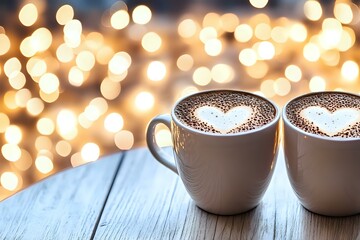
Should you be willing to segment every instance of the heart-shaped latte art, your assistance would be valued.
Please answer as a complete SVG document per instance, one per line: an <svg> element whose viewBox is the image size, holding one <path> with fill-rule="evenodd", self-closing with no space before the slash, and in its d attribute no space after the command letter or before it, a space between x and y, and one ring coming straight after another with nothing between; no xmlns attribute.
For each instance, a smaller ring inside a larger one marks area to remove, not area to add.
<svg viewBox="0 0 360 240"><path fill-rule="evenodd" d="M300 112L300 116L312 123L314 126L318 127L320 131L330 136L333 136L342 131L346 129L350 128L355 124L360 121L360 110L353 108L345 108L339 109L332 113L325 108L317 106L311 106L304 109Z"/></svg>
<svg viewBox="0 0 360 240"><path fill-rule="evenodd" d="M201 121L211 126L218 131L225 134L247 122L251 116L253 112L252 108L248 106L238 106L231 109L225 113L219 108L211 106L203 106L196 109L194 113L197 118Z"/></svg>

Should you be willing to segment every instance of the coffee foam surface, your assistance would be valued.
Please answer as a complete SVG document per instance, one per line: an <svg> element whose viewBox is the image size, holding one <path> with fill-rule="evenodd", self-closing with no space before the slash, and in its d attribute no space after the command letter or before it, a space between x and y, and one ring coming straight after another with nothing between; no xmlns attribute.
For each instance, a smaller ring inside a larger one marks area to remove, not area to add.
<svg viewBox="0 0 360 240"><path fill-rule="evenodd" d="M318 127L320 131L330 136L333 136L343 131L357 123L360 119L360 112L358 109L350 108L343 108L339 109L332 113L325 108L317 106L312 106L304 109L300 112L300 116L309 121L314 127Z"/></svg>
<svg viewBox="0 0 360 240"><path fill-rule="evenodd" d="M250 94L231 91L222 90L196 94L185 99L178 103L174 110L175 116L184 124L201 131L215 133L227 134L232 133L243 132L258 128L270 122L275 116L276 110L271 103L259 97Z"/></svg>
<svg viewBox="0 0 360 240"><path fill-rule="evenodd" d="M246 123L253 113L253 109L248 106L241 106L235 107L231 109L225 113L220 109L216 107L210 106L203 106L196 109L194 113L197 118L201 121L213 127L213 128L221 133L225 134L238 127Z"/></svg>
<svg viewBox="0 0 360 240"><path fill-rule="evenodd" d="M329 92L327 93L320 93L313 95L306 96L289 103L286 110L286 114L291 123L307 132L330 137L341 137L345 138L356 137L360 137L360 98L346 93L333 93Z"/></svg>

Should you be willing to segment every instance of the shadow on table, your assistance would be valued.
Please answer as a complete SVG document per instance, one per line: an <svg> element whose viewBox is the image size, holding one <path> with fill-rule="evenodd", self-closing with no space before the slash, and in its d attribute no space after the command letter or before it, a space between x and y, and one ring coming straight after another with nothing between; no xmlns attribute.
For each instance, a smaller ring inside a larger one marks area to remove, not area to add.
<svg viewBox="0 0 360 240"><path fill-rule="evenodd" d="M302 219L301 224L299 224L299 235L303 239L358 239L360 236L360 214L355 215L346 217L331 217L315 214L302 207L300 215Z"/></svg>
<svg viewBox="0 0 360 240"><path fill-rule="evenodd" d="M213 232L214 239L358 239L360 236L360 214L347 217L329 217L312 213L304 208L299 203L296 207L295 211L291 212L279 212L271 214L272 209L267 209L267 203L262 203L257 207L245 213L232 216L221 216L208 213L198 208L192 203L193 207L196 208L195 213L201 215L211 221L216 222L215 227L207 230ZM276 215L281 214L281 216Z"/></svg>

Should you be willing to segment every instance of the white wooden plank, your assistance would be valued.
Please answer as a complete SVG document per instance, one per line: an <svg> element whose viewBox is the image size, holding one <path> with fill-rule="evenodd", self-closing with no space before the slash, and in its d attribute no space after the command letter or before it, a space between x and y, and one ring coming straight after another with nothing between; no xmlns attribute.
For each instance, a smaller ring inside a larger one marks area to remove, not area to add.
<svg viewBox="0 0 360 240"><path fill-rule="evenodd" d="M356 239L360 237L360 216L337 218L326 217L310 213L301 206L292 191L287 178L283 155L280 154L273 180L261 204L256 208L246 213L234 216L219 216L207 213L196 207L186 192L182 183L177 176L154 160L147 149L138 149L127 152L120 166L120 155L110 156L96 163L74 169L55 175L38 184L31 187L0 203L0 239L88 239L93 237L97 239L296 239ZM114 176L118 168L120 168L114 181Z"/></svg>
<svg viewBox="0 0 360 240"><path fill-rule="evenodd" d="M50 177L16 194L0 203L0 239L89 239L92 234L100 215L117 171L120 164L121 154L116 154L102 158L96 162L61 172Z"/></svg>
<svg viewBox="0 0 360 240"><path fill-rule="evenodd" d="M155 161L147 149L139 149L127 153L120 171L111 192L96 232L95 239L356 239L360 230L360 217L356 216L344 218L334 218L317 215L309 212L300 205L291 188L287 177L283 154L280 153L273 180L260 205L256 208L246 213L234 216L219 216L207 213L196 207L186 192L181 180L173 173Z"/></svg>

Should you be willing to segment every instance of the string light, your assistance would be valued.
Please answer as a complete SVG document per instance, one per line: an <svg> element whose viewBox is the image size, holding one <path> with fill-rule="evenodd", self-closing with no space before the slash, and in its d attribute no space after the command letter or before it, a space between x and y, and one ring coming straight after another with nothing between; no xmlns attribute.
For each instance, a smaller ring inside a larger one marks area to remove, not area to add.
<svg viewBox="0 0 360 240"><path fill-rule="evenodd" d="M120 10L116 12L111 16L111 25L114 29L119 30L120 30L126 27L129 23L129 21L130 21L128 12L124 10Z"/></svg>
<svg viewBox="0 0 360 240"><path fill-rule="evenodd" d="M83 51L79 53L76 58L76 63L80 70L85 71L89 71L94 67L95 63L95 57L92 52L88 51Z"/></svg>
<svg viewBox="0 0 360 240"><path fill-rule="evenodd" d="M80 21L76 19L72 19L68 21L67 21L63 28L64 36L64 40L68 47L72 48L76 48L80 45L81 41L82 25Z"/></svg>
<svg viewBox="0 0 360 240"><path fill-rule="evenodd" d="M275 80L274 85L274 90L277 95L281 96L285 96L289 93L291 89L291 85L289 81L285 78L279 78Z"/></svg>
<svg viewBox="0 0 360 240"><path fill-rule="evenodd" d="M70 110L64 109L57 114L57 121L56 119L57 127L57 132L66 140L70 140L76 137L78 131L77 128L77 119L75 113Z"/></svg>
<svg viewBox="0 0 360 240"><path fill-rule="evenodd" d="M180 70L184 71L188 71L192 68L194 64L194 60L192 56L188 54L182 54L177 60L177 66Z"/></svg>
<svg viewBox="0 0 360 240"><path fill-rule="evenodd" d="M193 94L199 91L197 87L193 86L187 86L189 87L185 87L182 91L180 95L180 97L183 97L188 95Z"/></svg>
<svg viewBox="0 0 360 240"><path fill-rule="evenodd" d="M95 143L87 143L82 147L81 152L81 156L84 160L86 162L90 162L95 161L99 158L100 154L100 150L99 146Z"/></svg>
<svg viewBox="0 0 360 240"><path fill-rule="evenodd" d="M212 78L210 69L209 69L206 67L200 67L196 69L193 74L193 79L194 83L200 86L204 86L209 84Z"/></svg>
<svg viewBox="0 0 360 240"><path fill-rule="evenodd" d="M218 34L217 30L213 27L206 27L202 29L199 34L199 39L204 43L205 43L209 40L216 39L218 35Z"/></svg>
<svg viewBox="0 0 360 240"><path fill-rule="evenodd" d="M62 140L60 140L56 145L56 151L59 155L63 157L67 157L71 152L72 148L70 143L66 141Z"/></svg>
<svg viewBox="0 0 360 240"><path fill-rule="evenodd" d="M164 79L166 75L166 67L164 63L160 61L152 61L148 66L147 71L147 75L150 80L155 81L160 81Z"/></svg>
<svg viewBox="0 0 360 240"><path fill-rule="evenodd" d="M20 128L18 126L14 125L11 125L6 129L5 134L5 139L8 143L13 144L19 144L22 139L22 132Z"/></svg>
<svg viewBox="0 0 360 240"><path fill-rule="evenodd" d="M268 40L271 36L271 28L269 24L265 23L259 23L255 28L255 36L260 40Z"/></svg>
<svg viewBox="0 0 360 240"><path fill-rule="evenodd" d="M247 48L242 50L239 55L239 61L245 66L251 66L255 64L257 60L257 55L255 51L253 49Z"/></svg>
<svg viewBox="0 0 360 240"><path fill-rule="evenodd" d="M319 76L315 76L311 78L309 84L309 88L311 92L324 91L326 90L326 80Z"/></svg>
<svg viewBox="0 0 360 240"><path fill-rule="evenodd" d="M353 18L353 13L351 8L349 4L345 2L336 2L334 8L334 15L338 21L339 19L339 21L344 24L348 24L352 22Z"/></svg>
<svg viewBox="0 0 360 240"><path fill-rule="evenodd" d="M112 100L118 97L120 93L121 89L121 87L120 83L112 81L111 79L107 78L106 78L101 82L100 89L101 93L103 97L109 100Z"/></svg>
<svg viewBox="0 0 360 240"><path fill-rule="evenodd" d="M53 169L54 168L52 160L49 157L45 156L38 156L35 160L35 165L39 172L46 174L50 173Z"/></svg>
<svg viewBox="0 0 360 240"><path fill-rule="evenodd" d="M234 32L236 28L239 24L239 19L235 14L231 13L224 13L220 18L221 25L223 30L225 30L227 32Z"/></svg>
<svg viewBox="0 0 360 240"><path fill-rule="evenodd" d="M11 162L13 162L18 161L21 156L21 150L19 146L15 144L9 143L2 145L1 150L3 157L7 160Z"/></svg>
<svg viewBox="0 0 360 240"><path fill-rule="evenodd" d="M162 129L158 131L157 131L155 135L155 137L156 141L160 148L161 147L172 146L171 133L168 129Z"/></svg>
<svg viewBox="0 0 360 240"><path fill-rule="evenodd" d="M150 93L145 91L137 94L135 100L135 106L141 111L147 111L153 108L155 101L154 96Z"/></svg>
<svg viewBox="0 0 360 240"><path fill-rule="evenodd" d="M271 30L271 37L275 42L280 43L285 43L288 39L288 32L287 32L285 27L277 26Z"/></svg>
<svg viewBox="0 0 360 240"><path fill-rule="evenodd" d="M221 52L223 47L222 46L222 42L218 39L211 39L205 42L205 52L210 56L218 56Z"/></svg>
<svg viewBox="0 0 360 240"><path fill-rule="evenodd" d="M322 32L320 36L319 35L319 40L321 43L322 48L326 49L330 49L334 48L339 44L342 34L342 27L341 23L337 20L333 18L328 18L324 20L322 24Z"/></svg>
<svg viewBox="0 0 360 240"><path fill-rule="evenodd" d="M271 98L275 96L274 84L274 80L269 79L267 80L266 80L261 83L260 90L266 97Z"/></svg>
<svg viewBox="0 0 360 240"><path fill-rule="evenodd" d="M46 73L40 78L39 82L39 86L42 91L49 94L55 92L59 87L60 83L58 77L54 74L50 73Z"/></svg>
<svg viewBox="0 0 360 240"><path fill-rule="evenodd" d="M37 130L38 130L40 134L45 135L50 135L54 132L55 128L55 124L54 123L51 119L47 118L40 118L37 123Z"/></svg>
<svg viewBox="0 0 360 240"><path fill-rule="evenodd" d="M353 29L347 27L343 27L341 32L341 36L339 42L337 46L337 49L342 52L345 52L349 50L355 43L356 37Z"/></svg>
<svg viewBox="0 0 360 240"><path fill-rule="evenodd" d="M50 138L46 136L38 136L35 141L35 147L39 154L39 152L46 153L42 150L47 150L46 152L49 153L48 151L53 148L53 144ZM48 153L47 155L49 155Z"/></svg>
<svg viewBox="0 0 360 240"><path fill-rule="evenodd" d="M10 45L10 40L7 35L3 34L5 33L0 33L0 55L4 55L5 54L9 51L11 44Z"/></svg>
<svg viewBox="0 0 360 240"><path fill-rule="evenodd" d="M312 43L309 43L305 45L303 50L303 54L306 60L308 60L310 62L315 62L319 60L320 56L320 50L317 45L316 45Z"/></svg>
<svg viewBox="0 0 360 240"><path fill-rule="evenodd" d="M307 31L306 27L302 24L300 23L296 23L291 26L289 35L292 40L296 42L304 42L307 37Z"/></svg>
<svg viewBox="0 0 360 240"><path fill-rule="evenodd" d="M4 113L0 112L0 133L4 133L10 124L10 120L8 116Z"/></svg>
<svg viewBox="0 0 360 240"><path fill-rule="evenodd" d="M42 100L47 103L52 103L56 101L59 97L60 93L59 89L54 90L56 91L50 93L46 93L41 90L40 89L39 94Z"/></svg>
<svg viewBox="0 0 360 240"><path fill-rule="evenodd" d="M149 52L154 52L160 49L162 43L162 39L161 38L157 33L153 32L149 32L145 34L142 39L142 45L145 50Z"/></svg>
<svg viewBox="0 0 360 240"><path fill-rule="evenodd" d="M315 0L307 0L304 4L304 13L307 18L312 21L317 21L321 18L322 14L322 8L319 2Z"/></svg>
<svg viewBox="0 0 360 240"><path fill-rule="evenodd" d="M10 191L14 191L18 186L19 182L19 180L16 174L12 172L5 172L1 174L0 182L2 186L6 189Z"/></svg>
<svg viewBox="0 0 360 240"><path fill-rule="evenodd" d="M110 132L115 133L119 131L123 128L124 122L123 117L118 113L111 113L107 115L104 121L104 126L106 130Z"/></svg>
<svg viewBox="0 0 360 240"><path fill-rule="evenodd" d="M127 150L131 149L134 143L134 138L133 133L127 130L122 130L117 133L116 133L114 137L114 141L117 147L122 150Z"/></svg>
<svg viewBox="0 0 360 240"><path fill-rule="evenodd" d="M135 23L143 25L148 23L151 19L152 15L150 8L144 5L139 5L134 9L132 14L132 18Z"/></svg>
<svg viewBox="0 0 360 240"><path fill-rule="evenodd" d="M346 81L349 82L354 82L358 79L359 75L359 67L357 63L353 61L349 60L345 62L344 63L341 68L341 74Z"/></svg>
<svg viewBox="0 0 360 240"><path fill-rule="evenodd" d="M275 55L275 49L274 45L270 42L266 41L262 41L264 42L260 42L257 46L257 51L259 61L260 60L268 60L272 59Z"/></svg>
<svg viewBox="0 0 360 240"><path fill-rule="evenodd" d="M214 12L210 12L206 14L205 15L202 22L202 26L205 27L212 27L217 31L221 29L222 25L221 19L219 14Z"/></svg>
<svg viewBox="0 0 360 240"><path fill-rule="evenodd" d="M32 158L29 152L23 149L21 149L21 156L19 160L14 162L13 163L16 168L17 169L21 171L28 171L28 169L32 166L33 162ZM20 183L19 184L20 186Z"/></svg>
<svg viewBox="0 0 360 240"><path fill-rule="evenodd" d="M17 74L20 70L21 71L22 66L21 63L18 58L14 57L7 60L4 65L4 72L6 76L10 78L11 76L12 78L13 74Z"/></svg>
<svg viewBox="0 0 360 240"><path fill-rule="evenodd" d="M69 70L68 79L70 84L76 87L80 87L84 82L85 81L85 77L83 71L81 71L78 67L74 66Z"/></svg>
<svg viewBox="0 0 360 240"><path fill-rule="evenodd" d="M118 75L122 74L130 67L131 63L131 57L128 53L124 52L119 52L115 54L114 55L109 62L108 66L110 71L115 74Z"/></svg>
<svg viewBox="0 0 360 240"><path fill-rule="evenodd" d="M42 59L34 57L33 57L29 59L26 65L27 72L28 72L33 79L34 80L38 83L38 79L36 78L40 77L45 74L47 70L47 66L46 62Z"/></svg>
<svg viewBox="0 0 360 240"><path fill-rule="evenodd" d="M74 16L74 12L73 8L69 5L63 5L57 10L56 17L57 22L61 25L65 25L66 24L71 20L72 20Z"/></svg>
<svg viewBox="0 0 360 240"><path fill-rule="evenodd" d="M251 5L256 8L263 8L267 5L268 1L269 0L249 0Z"/></svg>
<svg viewBox="0 0 360 240"><path fill-rule="evenodd" d="M36 6L32 3L29 3L22 7L19 13L19 19L20 21L23 25L28 27L34 24L36 21L38 17L38 11Z"/></svg>
<svg viewBox="0 0 360 240"><path fill-rule="evenodd" d="M178 33L181 37L185 38L189 38L194 37L197 31L197 25L194 20L190 19L186 19L179 23L178 28Z"/></svg>
<svg viewBox="0 0 360 240"><path fill-rule="evenodd" d="M302 76L302 72L300 68L301 67L299 67L295 65L290 65L286 67L285 71L285 75L290 81L295 82L299 82L301 80Z"/></svg>
<svg viewBox="0 0 360 240"><path fill-rule="evenodd" d="M252 78L257 79L261 79L265 77L269 70L269 67L267 63L263 61L258 61L253 65L249 66L245 69L247 74Z"/></svg>
<svg viewBox="0 0 360 240"><path fill-rule="evenodd" d="M236 27L234 35L236 40L240 42L248 42L253 36L253 29L247 24L242 24Z"/></svg>
<svg viewBox="0 0 360 240"><path fill-rule="evenodd" d="M41 52L45 51L51 46L52 42L52 35L50 31L46 28L43 27L36 30L32 33L30 41L31 47L36 52Z"/></svg>
<svg viewBox="0 0 360 240"><path fill-rule="evenodd" d="M24 87L26 83L26 79L25 75L21 72L14 72L9 79L9 83L13 89L19 90L23 88Z"/></svg>
<svg viewBox="0 0 360 240"><path fill-rule="evenodd" d="M26 106L27 111L30 115L35 116L39 115L44 109L45 106L44 105L43 101L39 98L32 98L27 101Z"/></svg>
<svg viewBox="0 0 360 240"><path fill-rule="evenodd" d="M226 64L217 64L212 67L211 72L212 79L216 82L221 83L227 83L232 81L235 75L235 73L232 67Z"/></svg>

